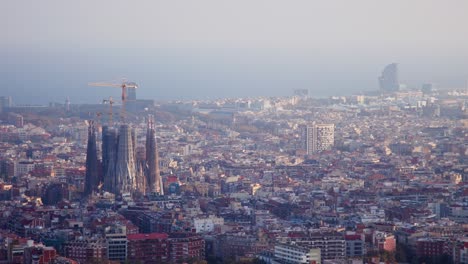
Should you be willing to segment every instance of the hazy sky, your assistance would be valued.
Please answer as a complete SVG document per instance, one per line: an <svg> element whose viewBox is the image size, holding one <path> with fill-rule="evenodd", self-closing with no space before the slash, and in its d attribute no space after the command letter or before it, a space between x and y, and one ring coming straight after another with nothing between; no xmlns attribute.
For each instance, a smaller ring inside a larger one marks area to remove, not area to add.
<svg viewBox="0 0 468 264"><path fill-rule="evenodd" d="M158 99L223 97L228 96L288 95L296 88L309 88L312 93L320 96L376 89L378 76L385 65L392 62L399 62L401 81L411 86L418 86L424 82L434 82L443 87L462 87L468 77L468 0L390 0L386 1L374 0L288 0L237 0L149 1L83 0L78 1L48 0L34 1L8 0L0 1L0 78L0 95L11 95L19 103L62 101L68 95L73 102L97 102L109 95L119 95L113 88L87 88L87 82L111 80L125 77L140 84L139 97Z"/></svg>

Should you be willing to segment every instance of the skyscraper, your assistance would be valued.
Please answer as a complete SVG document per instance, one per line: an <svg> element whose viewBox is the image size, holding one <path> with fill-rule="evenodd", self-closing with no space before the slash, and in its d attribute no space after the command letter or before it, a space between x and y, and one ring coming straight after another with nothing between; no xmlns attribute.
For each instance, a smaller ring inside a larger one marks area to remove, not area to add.
<svg viewBox="0 0 468 264"><path fill-rule="evenodd" d="M158 154L157 143L155 133L155 129L154 118L151 114L148 118L148 123L146 139L146 176L147 190L149 193L156 192L154 193L164 194L162 186L162 180L160 175L159 164L159 159Z"/></svg>
<svg viewBox="0 0 468 264"><path fill-rule="evenodd" d="M334 143L334 124L317 124L314 122L311 126L307 126L307 154L317 153L325 150L329 150L333 147Z"/></svg>
<svg viewBox="0 0 468 264"><path fill-rule="evenodd" d="M126 90L127 95L126 100L126 107L127 111L132 112L136 111L137 102L135 101L137 100L136 95L136 89L127 87Z"/></svg>
<svg viewBox="0 0 468 264"><path fill-rule="evenodd" d="M398 64L394 63L387 65L384 69L380 77L379 78L379 85L382 92L394 92L399 90L400 83L399 85L399 83Z"/></svg>
<svg viewBox="0 0 468 264"><path fill-rule="evenodd" d="M127 100L130 101L135 101L136 99L136 89L132 88L126 88L127 90Z"/></svg>
<svg viewBox="0 0 468 264"><path fill-rule="evenodd" d="M136 188L136 169L134 147L134 134L131 127L126 124L120 126L119 132L117 153L117 157L115 171L115 193L117 194L128 193L132 193Z"/></svg>
<svg viewBox="0 0 468 264"><path fill-rule="evenodd" d="M65 101L65 109L68 113L70 110L70 100L68 96Z"/></svg>
<svg viewBox="0 0 468 264"><path fill-rule="evenodd" d="M94 121L89 121L88 132L88 139L87 148L86 163L85 186L84 191L87 196L93 192L98 190L98 186L100 183L98 167L98 161L96 143L96 130Z"/></svg>

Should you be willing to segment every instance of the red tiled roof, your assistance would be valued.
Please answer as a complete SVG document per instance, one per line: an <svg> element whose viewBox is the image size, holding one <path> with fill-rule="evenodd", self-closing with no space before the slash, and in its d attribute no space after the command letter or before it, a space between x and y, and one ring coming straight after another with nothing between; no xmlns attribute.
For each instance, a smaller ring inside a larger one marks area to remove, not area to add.
<svg viewBox="0 0 468 264"><path fill-rule="evenodd" d="M128 240L138 240L155 239L167 239L168 237L169 236L165 233L155 233L145 234L140 233L136 234L128 234L127 237Z"/></svg>
<svg viewBox="0 0 468 264"><path fill-rule="evenodd" d="M353 235L345 235L345 240L361 240L361 235L355 234Z"/></svg>
<svg viewBox="0 0 468 264"><path fill-rule="evenodd" d="M167 178L166 176L166 181L169 183L173 183L178 181L178 177L176 176L168 176Z"/></svg>
<svg viewBox="0 0 468 264"><path fill-rule="evenodd" d="M292 238L303 237L306 235L302 232L289 232L288 235L288 237Z"/></svg>

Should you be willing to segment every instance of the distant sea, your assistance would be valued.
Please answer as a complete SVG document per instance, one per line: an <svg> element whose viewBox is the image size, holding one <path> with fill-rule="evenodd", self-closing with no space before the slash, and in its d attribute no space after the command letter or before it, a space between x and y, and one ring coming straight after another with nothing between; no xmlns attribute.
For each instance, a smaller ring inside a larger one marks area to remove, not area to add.
<svg viewBox="0 0 468 264"><path fill-rule="evenodd" d="M15 104L47 104L51 102L64 102L68 96L72 104L91 103L99 103L110 96L118 101L120 97L120 88L91 87L86 84L90 82L108 81L119 82L124 78L139 84L137 99L172 100L201 100L221 98L291 96L295 89L308 89L311 97L345 96L378 89L377 79L385 65L391 61L374 58L329 58L325 56L290 56L217 53L196 54L164 51L158 54L126 54L103 50L81 52L59 51L43 51L29 52L10 49L5 52L0 51L0 77L2 81L0 88L0 96L12 96ZM431 60L422 61L416 58L407 58L399 60L401 81L411 87L419 88L423 82L437 83L439 87L461 87L466 84L468 63L455 61Z"/></svg>

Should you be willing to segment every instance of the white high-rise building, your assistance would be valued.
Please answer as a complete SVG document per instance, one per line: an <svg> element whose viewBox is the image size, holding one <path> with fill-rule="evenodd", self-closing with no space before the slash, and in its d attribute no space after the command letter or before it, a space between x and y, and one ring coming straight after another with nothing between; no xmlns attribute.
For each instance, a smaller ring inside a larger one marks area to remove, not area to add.
<svg viewBox="0 0 468 264"><path fill-rule="evenodd" d="M110 226L105 229L105 237L107 241L107 258L110 260L120 261L122 262L127 259L127 245L128 243L126 226L118 225Z"/></svg>
<svg viewBox="0 0 468 264"><path fill-rule="evenodd" d="M313 124L307 127L307 137L306 141L307 149L307 154L310 154L319 152L332 149L334 142L334 124L318 124L314 122Z"/></svg>

